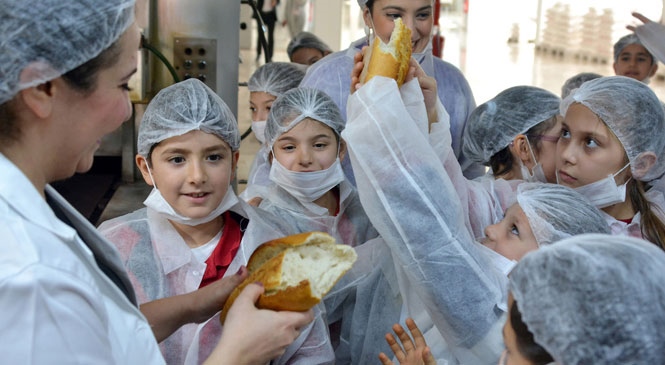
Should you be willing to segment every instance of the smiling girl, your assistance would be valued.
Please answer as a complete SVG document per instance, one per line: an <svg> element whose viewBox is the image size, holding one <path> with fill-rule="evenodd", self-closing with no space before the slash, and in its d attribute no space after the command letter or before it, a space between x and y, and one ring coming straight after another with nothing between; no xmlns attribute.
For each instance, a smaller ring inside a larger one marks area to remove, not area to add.
<svg viewBox="0 0 665 365"><path fill-rule="evenodd" d="M565 116L562 126L561 137L557 145L557 177L559 184L577 189L605 213L613 234L623 234L648 240L665 248L665 225L663 221L663 210L665 199L662 193L648 185L665 172L665 161L660 160L665 144L662 133L665 128L665 117L661 103L649 87L633 79L620 76L611 76L588 81L562 101L561 111Z"/></svg>

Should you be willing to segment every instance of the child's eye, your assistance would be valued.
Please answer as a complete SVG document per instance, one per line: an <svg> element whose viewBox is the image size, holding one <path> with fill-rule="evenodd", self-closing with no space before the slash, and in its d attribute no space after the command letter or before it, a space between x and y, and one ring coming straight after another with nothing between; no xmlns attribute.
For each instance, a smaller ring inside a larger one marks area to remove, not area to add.
<svg viewBox="0 0 665 365"><path fill-rule="evenodd" d="M251 112L256 113L256 111L257 111L255 107L251 107L249 108Z"/></svg>
<svg viewBox="0 0 665 365"><path fill-rule="evenodd" d="M224 157L219 154L214 154L207 157L207 159L211 161L219 161L223 159L223 158Z"/></svg>
<svg viewBox="0 0 665 365"><path fill-rule="evenodd" d="M394 19L401 18L402 16L401 14L397 13L389 13L385 15L388 17Z"/></svg>
<svg viewBox="0 0 665 365"><path fill-rule="evenodd" d="M128 83L127 83L120 85L121 89L122 89L129 92L133 90L131 87L129 87Z"/></svg>
<svg viewBox="0 0 665 365"><path fill-rule="evenodd" d="M598 147L598 145L596 141L592 138L587 138L586 142L586 146L590 148L594 148Z"/></svg>
<svg viewBox="0 0 665 365"><path fill-rule="evenodd" d="M291 145L285 145L281 147L282 150L287 151L291 151L295 150L295 146Z"/></svg>
<svg viewBox="0 0 665 365"><path fill-rule="evenodd" d="M167 161L177 164L180 164L184 162L185 161L184 157L180 156L176 156L171 158Z"/></svg>
<svg viewBox="0 0 665 365"><path fill-rule="evenodd" d="M560 137L565 139L569 139L570 137L570 132L566 129L562 129L561 132Z"/></svg>
<svg viewBox="0 0 665 365"><path fill-rule="evenodd" d="M424 12L416 14L416 19L419 20L427 20L430 18L431 14L431 12L427 11L429 12Z"/></svg>
<svg viewBox="0 0 665 365"><path fill-rule="evenodd" d="M329 145L327 143L319 142L318 142L314 144L314 147L318 149L323 149Z"/></svg>
<svg viewBox="0 0 665 365"><path fill-rule="evenodd" d="M519 235L519 231L517 227L514 225L512 225L511 228L511 233L515 235Z"/></svg>

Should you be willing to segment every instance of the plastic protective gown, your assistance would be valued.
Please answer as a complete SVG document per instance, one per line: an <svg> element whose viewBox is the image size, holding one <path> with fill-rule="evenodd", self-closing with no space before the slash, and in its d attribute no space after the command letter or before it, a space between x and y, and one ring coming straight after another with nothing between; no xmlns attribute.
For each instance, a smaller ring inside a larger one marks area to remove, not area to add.
<svg viewBox="0 0 665 365"><path fill-rule="evenodd" d="M166 297L191 292L199 288L206 266L195 258L190 249L168 220L160 214L149 208L145 208L103 223L98 227L102 234L117 245L136 291L139 302L142 303ZM182 327L160 344L165 357L173 363L186 364L196 364L207 357L219 340L222 329L219 320L219 315L215 315L203 325L189 324ZM241 265L246 265L251 254L259 244L268 240L284 236L284 230L280 225L280 221L261 211L253 208L237 198L232 190L228 190L229 198L236 201L230 210L250 220L246 231L254 233L243 237L239 250L226 271L225 276L233 275ZM273 364L306 364L331 362L333 357L326 326L320 309L315 308L315 319L287 349L284 355L273 361Z"/></svg>
<svg viewBox="0 0 665 365"><path fill-rule="evenodd" d="M454 66L432 55L430 46L421 54L414 54L426 74L435 78L437 83L439 99L450 115L450 132L452 136L452 144L455 156L459 160L465 175L470 179L482 175L485 168L479 164L474 164L464 157L462 151L462 137L465 123L476 105L472 92L468 83L461 72ZM353 66L353 58L367 43L365 39L361 39L352 43L348 49L331 54L311 66L308 70L300 86L316 88L325 92L332 98L342 111L346 111L350 87L350 77ZM345 172L349 173L345 165ZM353 183L356 180L349 178Z"/></svg>
<svg viewBox="0 0 665 365"><path fill-rule="evenodd" d="M465 206L461 203L452 181L444 168L446 156L438 155L435 151L443 146L431 146L426 123L426 114L417 80L403 85L402 92L410 99L404 101L394 81L381 77L376 77L349 98L348 121L343 137L347 140L358 183L360 199L373 224L394 255L396 273L404 301L404 311L413 316L428 316L446 343L450 363L479 364L496 362L502 349L502 344L499 321L504 313L500 308L505 277L492 267L480 245L476 243L465 218ZM416 109L418 99L410 100L419 95L420 115ZM439 117L446 113L439 105Z"/></svg>

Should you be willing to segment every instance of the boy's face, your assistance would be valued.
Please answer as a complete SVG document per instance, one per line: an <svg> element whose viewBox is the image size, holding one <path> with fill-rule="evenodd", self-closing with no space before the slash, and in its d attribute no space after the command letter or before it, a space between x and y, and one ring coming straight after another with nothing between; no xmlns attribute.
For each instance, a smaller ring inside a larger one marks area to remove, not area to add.
<svg viewBox="0 0 665 365"><path fill-rule="evenodd" d="M652 57L645 47L638 44L630 44L622 50L613 66L616 75L629 77L639 81L643 81L653 76L657 70L657 64Z"/></svg>
<svg viewBox="0 0 665 365"><path fill-rule="evenodd" d="M306 118L306 119L298 123L295 127L284 133L274 142L272 150L274 155L281 165L291 171L300 172L310 172L328 169L335 161L338 155L338 145L336 135L332 129L326 125L313 119ZM342 140L339 153L340 161L345 156L345 145Z"/></svg>
<svg viewBox="0 0 665 365"><path fill-rule="evenodd" d="M231 182L234 176L238 159L238 152L233 152L228 144L216 135L198 131L191 131L186 134L166 139L154 147L151 157L151 164L150 169L154 182L164 198L176 212L184 216L195 218L205 217L219 205L230 187ZM137 156L137 163L147 184L153 185L148 169L146 160L141 156Z"/></svg>
<svg viewBox="0 0 665 365"><path fill-rule="evenodd" d="M538 244L534 235L527 217L519 204L516 203L507 209L503 219L498 223L485 228L485 237L481 243L507 258L513 260L519 260L527 253L538 248Z"/></svg>

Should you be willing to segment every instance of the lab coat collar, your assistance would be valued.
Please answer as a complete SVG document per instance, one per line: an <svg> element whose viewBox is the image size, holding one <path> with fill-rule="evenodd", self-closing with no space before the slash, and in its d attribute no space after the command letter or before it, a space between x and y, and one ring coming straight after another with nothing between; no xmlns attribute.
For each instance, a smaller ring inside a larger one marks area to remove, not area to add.
<svg viewBox="0 0 665 365"><path fill-rule="evenodd" d="M0 171L2 171L0 178L0 199L4 200L7 204L26 220L44 229L65 240L71 241L75 239L76 234L75 230L58 219L53 211L32 183L22 171L8 159L4 155L0 153Z"/></svg>

